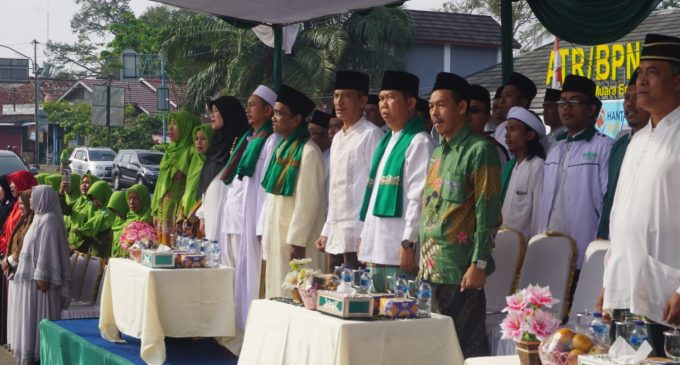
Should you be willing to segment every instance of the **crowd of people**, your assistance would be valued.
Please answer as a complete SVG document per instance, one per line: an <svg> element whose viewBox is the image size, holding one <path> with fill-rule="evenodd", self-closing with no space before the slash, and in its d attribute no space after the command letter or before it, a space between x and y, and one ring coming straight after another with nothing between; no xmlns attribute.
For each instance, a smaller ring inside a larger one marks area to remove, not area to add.
<svg viewBox="0 0 680 365"><path fill-rule="evenodd" d="M289 295L281 286L291 259L312 258L312 267L327 271L338 265L370 268L376 290L387 290L387 278L398 275L429 280L433 286L435 311L453 318L464 357L489 355L490 351L485 328L485 281L494 271L494 236L500 227L514 230L526 240L543 232L560 232L576 241L576 278L588 245L597 238L611 239L599 309L630 311L648 318L657 352L663 324L680 325L680 248L672 243L680 226L673 222L680 213L677 140L680 129L680 38L649 34L646 39L635 74L631 77L623 106L630 127L616 141L598 132L594 126L602 105L592 79L568 74L561 90L546 89L542 119L529 109L538 89L527 76L515 72L493 97L483 86L469 84L464 78L448 72L439 73L427 101L419 97L419 78L404 71L385 71L378 94L369 94L369 75L353 71L336 72L331 114L317 109L310 97L284 84L278 92L261 84L248 98L244 108L234 96L223 96L209 102L210 124L201 124L201 117L183 111L170 114L168 133L170 141L161 162L158 182L152 195L144 185L135 185L124 192L112 192L107 183L89 175L32 175L24 170L0 178L0 246L3 256L2 336L23 364L38 359L37 323L41 318L56 319L69 298L69 250L104 258L128 255L119 238L131 221L154 224L160 243L170 245L174 235L190 235L220 242L223 264L235 267L234 289L237 327L244 330L251 300Z"/></svg>

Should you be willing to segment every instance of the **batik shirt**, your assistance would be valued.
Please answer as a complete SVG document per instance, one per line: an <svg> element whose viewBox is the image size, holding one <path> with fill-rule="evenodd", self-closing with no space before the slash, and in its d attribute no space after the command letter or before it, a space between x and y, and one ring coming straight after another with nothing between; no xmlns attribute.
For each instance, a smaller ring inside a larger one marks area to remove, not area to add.
<svg viewBox="0 0 680 365"><path fill-rule="evenodd" d="M487 261L486 275L491 274L495 268L491 253L494 243L494 236L501 223L500 174L499 156L495 148L483 136L472 133L470 127L466 126L449 140L444 139L441 145L434 150L430 159L424 192L420 228L421 252L420 257L420 275L434 283L459 285L463 276L472 263L477 260Z"/></svg>

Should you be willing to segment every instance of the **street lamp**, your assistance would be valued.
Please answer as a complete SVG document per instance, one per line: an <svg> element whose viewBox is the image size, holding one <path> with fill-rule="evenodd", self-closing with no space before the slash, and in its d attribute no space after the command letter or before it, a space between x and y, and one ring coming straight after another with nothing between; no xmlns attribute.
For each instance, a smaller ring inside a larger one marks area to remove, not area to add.
<svg viewBox="0 0 680 365"><path fill-rule="evenodd" d="M37 63L37 46L38 42L34 38L33 42L34 48L34 58L32 59L28 56L8 46L2 45L0 43L0 47L8 49L24 57L33 63L35 85L34 89L35 93L34 95L35 101L34 117L35 129L35 146L34 159L35 167L39 169L39 140L38 136L39 130L38 131L39 125L38 113L39 105L39 86L40 88L39 79L39 69Z"/></svg>

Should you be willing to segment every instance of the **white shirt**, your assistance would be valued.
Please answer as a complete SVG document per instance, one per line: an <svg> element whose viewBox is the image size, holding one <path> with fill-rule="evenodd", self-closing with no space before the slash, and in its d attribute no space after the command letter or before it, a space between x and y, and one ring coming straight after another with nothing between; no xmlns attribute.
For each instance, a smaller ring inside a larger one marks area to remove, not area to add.
<svg viewBox="0 0 680 365"><path fill-rule="evenodd" d="M604 307L608 309L630 309L633 313L645 315L655 322L663 323L663 308L672 293L679 291L680 279L680 220L680 142L680 107L678 107L652 128L652 121L634 135L627 149L621 168L610 219L610 233L611 243L609 260L605 268L603 284L605 288Z"/></svg>
<svg viewBox="0 0 680 365"><path fill-rule="evenodd" d="M243 213L244 186L243 181L235 177L227 187L227 192L222 211L222 218L223 222L222 227L222 235L233 234L241 234L242 229Z"/></svg>
<svg viewBox="0 0 680 365"><path fill-rule="evenodd" d="M414 136L406 151L406 155L402 175L402 186L403 192L402 213L400 217L387 218L383 217L377 217L372 214L379 184L375 183L372 189L371 196L361 237L361 244L359 248L358 257L359 261L385 265L399 265L399 259L402 240L414 242L418 241L419 224L422 196L426 178L428 163L434 146L426 132L420 132ZM391 132L393 135L387 145L376 172L376 183L383 174L384 166L398 139L400 132Z"/></svg>
<svg viewBox="0 0 680 365"><path fill-rule="evenodd" d="M523 234L526 242L538 232L538 214L543 178L544 160L538 156L534 156L531 160L525 160L514 166L508 185L502 208L503 226Z"/></svg>
<svg viewBox="0 0 680 365"><path fill-rule="evenodd" d="M330 177L328 215L321 235L327 237L326 253L339 254L349 252L356 252L358 248L363 224L359 219L364 194L366 190L373 154L380 140L384 135L383 131L367 120L363 116L359 121L347 130L340 130L335 136L331 145L330 166Z"/></svg>
<svg viewBox="0 0 680 365"><path fill-rule="evenodd" d="M555 145L557 136L566 132L567 132L567 128L565 126L561 125L561 126L550 132L546 137L547 142L546 155L550 148Z"/></svg>
<svg viewBox="0 0 680 365"><path fill-rule="evenodd" d="M325 202L326 212L328 208L329 185L330 181L329 182L330 170L330 146L329 148L322 152L323 156L324 170L324 184Z"/></svg>

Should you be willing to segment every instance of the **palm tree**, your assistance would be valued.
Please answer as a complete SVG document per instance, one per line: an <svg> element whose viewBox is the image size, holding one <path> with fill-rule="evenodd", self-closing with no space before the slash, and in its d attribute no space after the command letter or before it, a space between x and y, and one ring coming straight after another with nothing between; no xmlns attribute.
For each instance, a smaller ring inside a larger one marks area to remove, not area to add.
<svg viewBox="0 0 680 365"><path fill-rule="evenodd" d="M305 92L311 96L329 95L336 69L351 69L369 73L374 81L372 85L377 85L385 69L403 69L405 52L411 42L412 36L408 15L399 8L387 8L382 7L368 11L331 17L318 21L304 23L301 27L291 55L284 56L282 64L284 82ZM219 92L244 97L260 83L271 84L272 76L273 50L261 43L250 29L241 29L216 18L203 15L187 15L176 20L169 29L162 47L170 65L181 65L187 76L186 98L188 108L195 111L203 111L205 98Z"/></svg>

